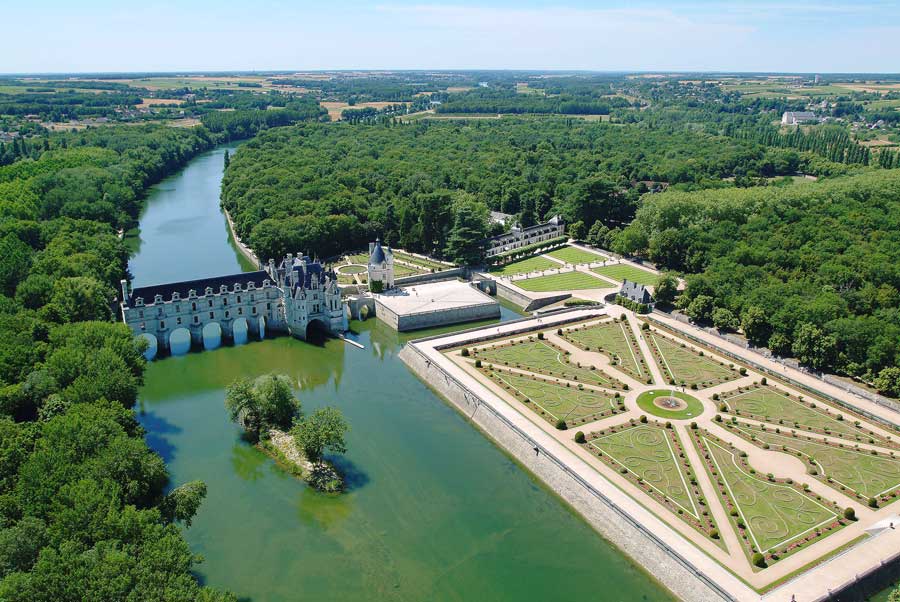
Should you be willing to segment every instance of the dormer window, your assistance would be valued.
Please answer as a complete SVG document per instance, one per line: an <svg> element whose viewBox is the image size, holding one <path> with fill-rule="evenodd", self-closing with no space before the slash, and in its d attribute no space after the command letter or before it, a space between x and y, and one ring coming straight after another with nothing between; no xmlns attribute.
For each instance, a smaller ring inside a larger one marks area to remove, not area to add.
<svg viewBox="0 0 900 602"><path fill-rule="evenodd" d="M241 285L239 282L234 284L234 292L238 292L241 291Z"/></svg>
<svg viewBox="0 0 900 602"><path fill-rule="evenodd" d="M195 289L190 289L189 292L189 296L190 298L194 298L198 295L197 294Z"/></svg>
<svg viewBox="0 0 900 602"><path fill-rule="evenodd" d="M213 290L212 287L206 287L205 291L205 295L211 295L213 294Z"/></svg>
<svg viewBox="0 0 900 602"><path fill-rule="evenodd" d="M163 302L163 298L162 295L158 294L154 296L154 304L162 303Z"/></svg>
<svg viewBox="0 0 900 602"><path fill-rule="evenodd" d="M135 300L135 306L142 306L144 305L144 301L142 297L137 297Z"/></svg>
<svg viewBox="0 0 900 602"><path fill-rule="evenodd" d="M228 292L227 285L224 285L224 284L220 286L220 294L224 294Z"/></svg>
<svg viewBox="0 0 900 602"><path fill-rule="evenodd" d="M176 291L175 293L174 291L172 297L173 301L177 301L180 300L180 293Z"/></svg>

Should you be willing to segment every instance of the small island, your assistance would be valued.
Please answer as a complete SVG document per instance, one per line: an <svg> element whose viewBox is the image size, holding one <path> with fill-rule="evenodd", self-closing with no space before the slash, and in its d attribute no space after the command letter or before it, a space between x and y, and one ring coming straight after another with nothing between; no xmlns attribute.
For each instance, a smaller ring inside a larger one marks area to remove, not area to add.
<svg viewBox="0 0 900 602"><path fill-rule="evenodd" d="M227 387L225 403L230 418L242 427L245 437L318 490L331 493L344 491L344 479L338 470L323 457L329 452L338 454L346 452L345 436L350 428L339 409L328 407L320 408L304 417L300 401L293 395L290 377L272 373L253 379L241 378L234 381Z"/></svg>

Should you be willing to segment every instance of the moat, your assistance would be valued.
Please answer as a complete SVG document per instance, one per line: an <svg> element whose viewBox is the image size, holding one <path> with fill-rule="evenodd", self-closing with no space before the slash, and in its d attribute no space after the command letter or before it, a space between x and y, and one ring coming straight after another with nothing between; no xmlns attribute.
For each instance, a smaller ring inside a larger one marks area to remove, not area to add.
<svg viewBox="0 0 900 602"><path fill-rule="evenodd" d="M242 599L262 602L307 599L382 600L554 600L559 599L670 600L667 593L418 380L396 356L405 341L434 331L402 335L377 320L351 323L350 337L365 346L362 350L335 339L318 346L285 337L160 360L148 365L139 409L150 445L166 459L174 484L200 478L208 484L208 495L186 536L194 551L205 558L198 575L206 584L234 591ZM136 286L226 274L252 268L233 246L218 201L224 151L235 146L224 146L196 158L185 170L155 186L145 206L130 268ZM347 477L348 492L340 497L317 493L239 437L239 429L228 421L223 405L224 387L238 376L254 377L273 370L293 377L305 410L327 404L339 407L352 425L347 455L335 461ZM519 314L504 306L500 320L515 319Z"/></svg>

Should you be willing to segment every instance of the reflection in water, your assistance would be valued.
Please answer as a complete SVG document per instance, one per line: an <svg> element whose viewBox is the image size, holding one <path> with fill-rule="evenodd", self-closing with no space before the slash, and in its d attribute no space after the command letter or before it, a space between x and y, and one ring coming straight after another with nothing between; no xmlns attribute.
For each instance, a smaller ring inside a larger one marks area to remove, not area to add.
<svg viewBox="0 0 900 602"><path fill-rule="evenodd" d="M252 445L242 440L239 440L233 444L232 451L231 461L235 474L244 481L256 481L264 476L263 468L267 460L267 456L261 451Z"/></svg>

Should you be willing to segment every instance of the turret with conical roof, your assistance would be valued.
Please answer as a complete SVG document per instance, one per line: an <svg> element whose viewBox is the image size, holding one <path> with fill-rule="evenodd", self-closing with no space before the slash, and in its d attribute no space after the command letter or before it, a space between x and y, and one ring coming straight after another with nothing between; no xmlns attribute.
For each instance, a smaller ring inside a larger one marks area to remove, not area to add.
<svg viewBox="0 0 900 602"><path fill-rule="evenodd" d="M388 289L393 288L394 282L393 255L389 247L383 247L379 237L375 242L369 244L369 257L367 269L367 273L370 290L377 292Z"/></svg>

